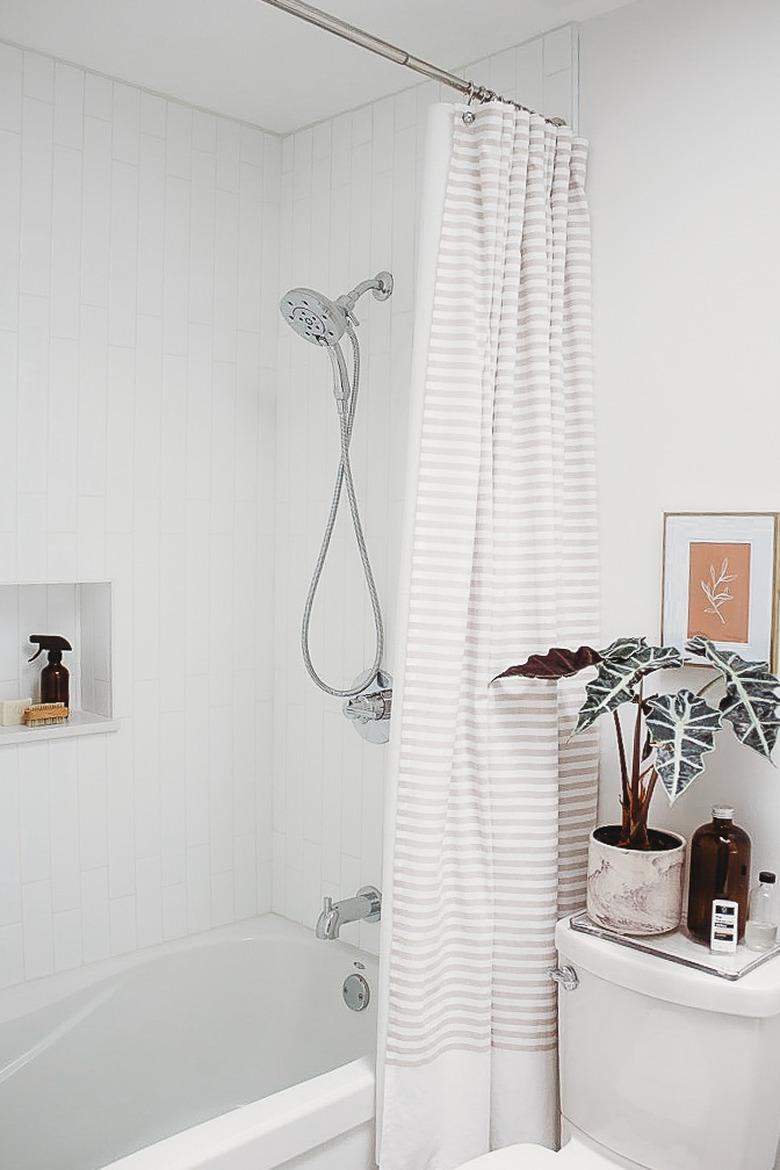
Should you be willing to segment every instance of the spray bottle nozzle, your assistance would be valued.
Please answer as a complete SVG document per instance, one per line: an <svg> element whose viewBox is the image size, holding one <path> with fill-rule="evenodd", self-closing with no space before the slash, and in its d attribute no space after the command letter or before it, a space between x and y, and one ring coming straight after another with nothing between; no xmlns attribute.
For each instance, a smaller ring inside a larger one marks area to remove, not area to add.
<svg viewBox="0 0 780 1170"><path fill-rule="evenodd" d="M46 649L49 653L49 660L52 661L52 652L56 652L59 656L58 660L60 660L62 651L72 651L72 647L68 641L63 637L55 635L43 635L35 634L29 636L28 641L33 644L38 644L38 650L27 662L32 662Z"/></svg>

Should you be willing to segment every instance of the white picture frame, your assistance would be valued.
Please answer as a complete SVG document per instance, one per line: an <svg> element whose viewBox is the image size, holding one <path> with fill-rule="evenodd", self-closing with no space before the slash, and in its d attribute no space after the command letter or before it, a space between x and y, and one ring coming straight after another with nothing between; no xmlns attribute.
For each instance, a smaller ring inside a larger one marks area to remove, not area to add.
<svg viewBox="0 0 780 1170"><path fill-rule="evenodd" d="M664 522L661 633L662 643L680 648L687 664L702 666L703 661L685 653L686 641L697 633L707 635L720 649L734 651L746 660L767 662L773 671L777 668L778 560L780 513L664 513ZM740 572L728 561L728 548L739 550Z"/></svg>

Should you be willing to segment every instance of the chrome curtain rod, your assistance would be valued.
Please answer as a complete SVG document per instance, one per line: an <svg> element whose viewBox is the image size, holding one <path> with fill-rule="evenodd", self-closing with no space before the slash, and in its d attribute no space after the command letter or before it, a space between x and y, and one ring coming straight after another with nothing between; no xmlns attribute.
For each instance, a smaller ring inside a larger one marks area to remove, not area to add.
<svg viewBox="0 0 780 1170"><path fill-rule="evenodd" d="M370 51L395 63L406 67L430 79L461 92L470 102L502 101L530 114L536 112L518 102L506 98L494 91L439 68L353 25L300 0L263 0L263 2ZM566 125L562 118L544 118L551 124L558 126Z"/></svg>

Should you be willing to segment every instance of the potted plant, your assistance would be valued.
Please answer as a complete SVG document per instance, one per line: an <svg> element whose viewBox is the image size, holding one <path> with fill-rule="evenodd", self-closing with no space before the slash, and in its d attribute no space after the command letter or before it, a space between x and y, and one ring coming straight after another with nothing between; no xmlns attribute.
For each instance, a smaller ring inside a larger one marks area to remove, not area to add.
<svg viewBox="0 0 780 1170"><path fill-rule="evenodd" d="M674 833L648 828L649 805L659 779L672 804L705 769L705 756L714 749L716 734L727 721L740 741L769 760L780 730L778 711L780 680L769 672L767 663L746 661L734 652L722 650L706 638L696 637L687 642L687 652L702 658L713 671L697 693L685 688L673 693L645 694L645 678L660 669L680 668L684 662L678 648L648 645L644 637L629 637L616 640L601 652L585 646L575 651L557 648L504 671L498 678L514 676L536 679L557 680L575 675L591 666L597 674L586 686L586 697L572 735L591 727L603 714L613 718L620 770L620 824L596 827L590 838L587 884L587 914L599 925L631 935L653 935L675 929L680 925L685 839ZM631 740L627 742L619 709L633 703L634 713ZM704 696L719 683L726 690L717 706Z"/></svg>

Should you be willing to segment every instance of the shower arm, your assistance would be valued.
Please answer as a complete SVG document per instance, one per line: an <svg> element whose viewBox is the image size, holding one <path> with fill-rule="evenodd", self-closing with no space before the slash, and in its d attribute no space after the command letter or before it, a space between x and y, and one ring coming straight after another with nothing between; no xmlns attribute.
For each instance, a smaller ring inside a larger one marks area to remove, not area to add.
<svg viewBox="0 0 780 1170"><path fill-rule="evenodd" d="M372 291L375 299L382 301L387 299L391 296L393 288L393 278L389 272L379 272L376 277L364 280L349 292L336 298L336 304L340 305L349 315L353 317L353 311L357 302L365 293Z"/></svg>
<svg viewBox="0 0 780 1170"><path fill-rule="evenodd" d="M363 48L397 64L410 69L430 79L462 93L471 101L485 102L496 101L503 102L529 114L536 113L528 107L504 97L499 93L453 74L412 55L408 52L322 10L300 0L263 0L263 2ZM565 120L557 117L543 119L554 126L565 126Z"/></svg>

